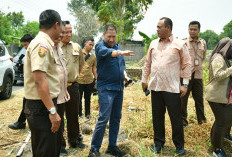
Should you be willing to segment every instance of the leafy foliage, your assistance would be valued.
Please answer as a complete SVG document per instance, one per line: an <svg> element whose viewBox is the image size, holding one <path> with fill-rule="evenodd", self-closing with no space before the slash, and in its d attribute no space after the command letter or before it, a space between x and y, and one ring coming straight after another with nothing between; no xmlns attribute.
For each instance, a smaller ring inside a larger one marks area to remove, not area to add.
<svg viewBox="0 0 232 157"><path fill-rule="evenodd" d="M219 41L221 39L225 37L228 37L232 39L232 19L230 22L223 27L223 31L220 35L216 34L213 30L207 30L204 32L199 34L199 37L203 38L206 41L208 49L212 50L216 45Z"/></svg>
<svg viewBox="0 0 232 157"><path fill-rule="evenodd" d="M69 2L68 5L68 9L74 16L75 17L77 22L75 26L74 26L77 31L76 35L73 36L73 39L77 41L80 44L82 44L82 41L87 37L92 37L97 35L101 27L101 25L98 20L96 14L96 12L91 8L89 4L87 4L85 0L71 0L70 4Z"/></svg>
<svg viewBox="0 0 232 157"><path fill-rule="evenodd" d="M218 33L217 35L214 31L210 30L206 30L205 32L199 34L199 37L203 38L206 42L207 44L207 48L211 50L213 49L220 39Z"/></svg>
<svg viewBox="0 0 232 157"><path fill-rule="evenodd" d="M9 42L11 41L9 37L7 36L12 35L13 31L11 29L11 23L5 15L4 13L0 12L0 29L1 27L0 32L0 39L3 40L8 43Z"/></svg>
<svg viewBox="0 0 232 157"><path fill-rule="evenodd" d="M145 54L146 54L151 42L153 42L151 41L158 38L158 35L156 34L154 34L150 37L144 33L140 31L139 30L139 35L143 37L142 43L143 42L145 45Z"/></svg>
<svg viewBox="0 0 232 157"><path fill-rule="evenodd" d="M153 0L86 0L86 1L97 13L99 20L103 22L103 25L106 25L107 23L111 23L115 24L119 31L118 36L118 38L117 38L119 42L122 42L122 40L127 39L133 36L133 33L136 28L136 24L140 22L144 17L145 12L150 4L152 4Z"/></svg>
<svg viewBox="0 0 232 157"><path fill-rule="evenodd" d="M5 41L7 43L13 42L20 43L19 40L13 40L15 39L19 39L25 34L32 34L32 36L34 36L38 33L39 29L39 25L38 22L32 22L28 21L25 25L24 22L24 16L22 12L11 12L7 14L4 13L0 11L0 39Z"/></svg>
<svg viewBox="0 0 232 157"><path fill-rule="evenodd" d="M230 22L223 27L223 31L225 31L221 34L221 38L224 37L228 37L232 39L232 19Z"/></svg>

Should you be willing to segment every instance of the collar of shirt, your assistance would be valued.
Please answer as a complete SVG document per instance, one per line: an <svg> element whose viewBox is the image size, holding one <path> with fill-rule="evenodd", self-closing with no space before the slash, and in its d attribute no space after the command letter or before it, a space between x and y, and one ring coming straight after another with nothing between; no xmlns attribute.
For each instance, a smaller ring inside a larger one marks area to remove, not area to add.
<svg viewBox="0 0 232 157"><path fill-rule="evenodd" d="M44 33L45 32L40 31L38 35L44 37L49 43L50 44L54 47L54 43L48 34Z"/></svg>
<svg viewBox="0 0 232 157"><path fill-rule="evenodd" d="M194 42L193 39L190 37L189 36L189 41L192 42ZM200 42L200 38L198 36L198 38L195 42L199 42Z"/></svg>
<svg viewBox="0 0 232 157"><path fill-rule="evenodd" d="M110 47L103 39L103 44L108 48L114 48L114 49L118 47L118 43L115 43L113 47Z"/></svg>
<svg viewBox="0 0 232 157"><path fill-rule="evenodd" d="M73 44L73 42L71 40L69 43L65 44L62 42L60 42L60 47L67 46L65 45Z"/></svg>
<svg viewBox="0 0 232 157"><path fill-rule="evenodd" d="M174 38L174 36L172 34L171 36L165 39L161 39L160 37L159 42L166 42L164 41L172 42Z"/></svg>

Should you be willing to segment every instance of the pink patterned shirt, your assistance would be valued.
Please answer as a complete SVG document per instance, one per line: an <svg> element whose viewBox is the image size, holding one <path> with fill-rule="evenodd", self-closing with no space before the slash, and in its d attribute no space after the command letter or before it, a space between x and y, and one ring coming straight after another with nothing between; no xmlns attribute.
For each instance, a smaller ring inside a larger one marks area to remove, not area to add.
<svg viewBox="0 0 232 157"><path fill-rule="evenodd" d="M161 39L157 39L152 41L148 50L146 59L142 74L142 82L147 84L149 75L150 75L150 80L148 84L148 86L149 90L158 91L164 91L172 93L180 93L180 78L183 78L183 82L187 84L188 84L189 80L191 77L191 59L185 43L181 40L175 39L172 34L168 39L163 40Z"/></svg>

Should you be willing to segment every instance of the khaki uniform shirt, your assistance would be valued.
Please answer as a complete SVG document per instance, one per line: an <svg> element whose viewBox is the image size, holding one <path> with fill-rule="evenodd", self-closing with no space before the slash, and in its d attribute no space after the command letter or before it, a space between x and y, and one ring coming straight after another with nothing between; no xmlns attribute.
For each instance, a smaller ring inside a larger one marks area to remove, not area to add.
<svg viewBox="0 0 232 157"><path fill-rule="evenodd" d="M192 73L195 72L194 77L196 79L202 79L203 65L203 60L205 59L207 47L206 48L206 43L204 39L198 38L198 40L196 41L192 41L194 40L190 37L186 39L186 41L187 47L191 57L192 71Z"/></svg>
<svg viewBox="0 0 232 157"><path fill-rule="evenodd" d="M28 99L37 100L41 100L41 98L39 97L33 76L33 72L38 70L46 73L46 79L47 81L49 86L49 90L51 98L57 98L60 92L60 84L59 75L57 70L56 61L54 57L54 43L49 36L45 33L40 31L36 37L35 38L30 44L27 50L24 68L24 77L25 89L24 87L25 94L25 98Z"/></svg>
<svg viewBox="0 0 232 157"><path fill-rule="evenodd" d="M85 61L81 71L80 75L78 79L78 83L83 84L89 84L93 82L93 72L92 68L95 66L96 68L97 64L96 58L95 54L91 54L90 52L90 57ZM84 59L87 55L84 51L83 56Z"/></svg>
<svg viewBox="0 0 232 157"><path fill-rule="evenodd" d="M210 81L208 85L206 86L205 99L211 102L227 104L228 102L228 100L226 96L228 84L229 82L229 78L232 74L232 67L228 68L224 59L222 55L218 54L215 54L212 62L211 63L209 70L209 75Z"/></svg>
<svg viewBox="0 0 232 157"><path fill-rule="evenodd" d="M55 45L54 51L54 55L56 62L57 65L57 69L59 73L60 84L60 88L61 90L57 100L57 104L61 104L67 102L68 100L66 92L67 92L67 75L66 64L66 60L61 48L58 44L56 47Z"/></svg>
<svg viewBox="0 0 232 157"><path fill-rule="evenodd" d="M80 68L84 63L84 61L81 47L76 43L70 42L66 45L64 45L61 41L61 47L64 54L67 62L66 63L66 67L68 74L68 83L77 82L77 80L79 76Z"/></svg>

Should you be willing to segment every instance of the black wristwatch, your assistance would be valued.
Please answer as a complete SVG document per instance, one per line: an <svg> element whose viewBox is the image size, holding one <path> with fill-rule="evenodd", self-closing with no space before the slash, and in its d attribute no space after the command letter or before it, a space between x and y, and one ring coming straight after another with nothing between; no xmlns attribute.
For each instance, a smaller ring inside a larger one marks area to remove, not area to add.
<svg viewBox="0 0 232 157"><path fill-rule="evenodd" d="M184 87L188 88L188 84L183 84Z"/></svg>

